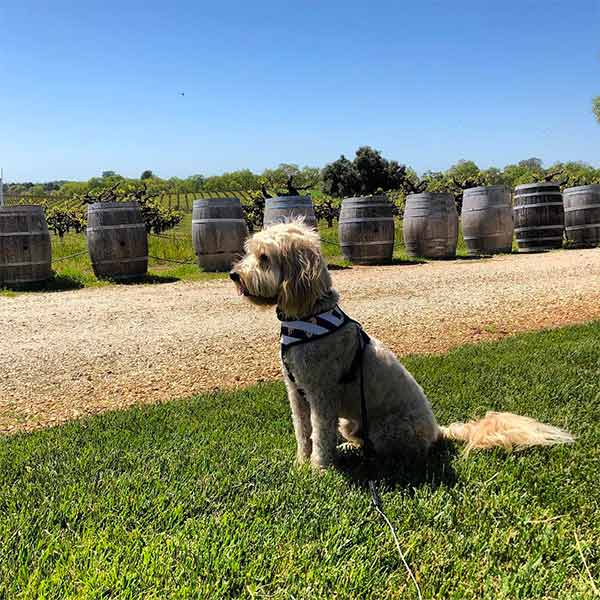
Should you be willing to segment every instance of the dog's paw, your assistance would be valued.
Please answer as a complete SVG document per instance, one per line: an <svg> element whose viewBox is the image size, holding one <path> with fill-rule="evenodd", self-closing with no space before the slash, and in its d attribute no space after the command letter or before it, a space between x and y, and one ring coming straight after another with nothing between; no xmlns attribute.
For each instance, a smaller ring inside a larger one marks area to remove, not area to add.
<svg viewBox="0 0 600 600"><path fill-rule="evenodd" d="M310 462L310 457L302 454L297 454L294 463L296 467L300 467L304 466Z"/></svg>
<svg viewBox="0 0 600 600"><path fill-rule="evenodd" d="M354 453L362 447L362 444L347 441L347 442L342 443L337 446L337 450L343 454Z"/></svg>

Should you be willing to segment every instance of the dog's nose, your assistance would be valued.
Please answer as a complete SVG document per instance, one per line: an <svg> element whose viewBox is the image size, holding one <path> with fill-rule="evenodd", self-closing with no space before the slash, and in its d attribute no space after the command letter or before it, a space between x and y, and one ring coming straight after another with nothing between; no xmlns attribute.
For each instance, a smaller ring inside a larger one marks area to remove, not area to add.
<svg viewBox="0 0 600 600"><path fill-rule="evenodd" d="M232 281L236 282L236 283L240 281L240 276L237 272L233 271L230 271L229 276Z"/></svg>

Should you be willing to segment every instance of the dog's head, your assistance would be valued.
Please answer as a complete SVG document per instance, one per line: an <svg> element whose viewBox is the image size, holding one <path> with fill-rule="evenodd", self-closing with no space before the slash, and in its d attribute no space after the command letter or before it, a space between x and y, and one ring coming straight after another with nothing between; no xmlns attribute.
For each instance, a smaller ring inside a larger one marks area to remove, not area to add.
<svg viewBox="0 0 600 600"><path fill-rule="evenodd" d="M320 240L316 231L299 221L274 225L253 235L245 244L246 255L233 268L230 274L240 293L253 303L261 305L277 305L286 317L297 318L311 315L316 302L331 289L331 279L320 250Z"/></svg>

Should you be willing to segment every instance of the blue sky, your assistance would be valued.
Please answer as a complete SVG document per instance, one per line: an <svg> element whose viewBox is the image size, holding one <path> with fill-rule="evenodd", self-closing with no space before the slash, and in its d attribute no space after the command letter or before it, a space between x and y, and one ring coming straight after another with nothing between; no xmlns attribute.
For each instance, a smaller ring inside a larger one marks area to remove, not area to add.
<svg viewBox="0 0 600 600"><path fill-rule="evenodd" d="M320 166L367 143L419 171L444 169L460 159L473 159L482 167L502 165L535 155L548 164L558 160L582 160L600 167L600 129L591 112L591 97L600 94L600 0L561 2L538 1L456 2L255 1L251 2L209 1L5 1L0 6L0 161L7 181L88 178L110 169L132 177L149 168L162 177L213 174L240 168L259 170L285 162Z"/></svg>

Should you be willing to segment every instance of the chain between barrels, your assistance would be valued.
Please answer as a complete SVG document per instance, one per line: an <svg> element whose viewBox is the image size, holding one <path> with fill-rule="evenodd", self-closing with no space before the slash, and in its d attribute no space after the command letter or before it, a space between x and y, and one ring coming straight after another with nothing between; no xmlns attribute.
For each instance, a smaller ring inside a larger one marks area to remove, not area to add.
<svg viewBox="0 0 600 600"><path fill-rule="evenodd" d="M74 254L54 259L53 260L52 262L60 262L69 259L86 254L87 254L87 250L86 250Z"/></svg>

